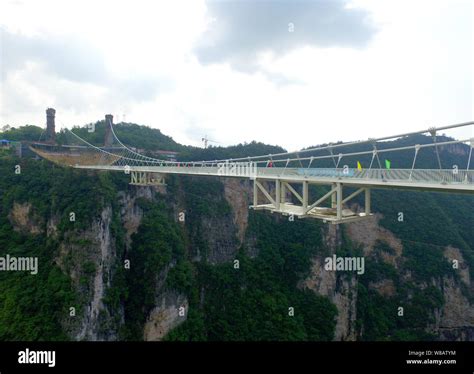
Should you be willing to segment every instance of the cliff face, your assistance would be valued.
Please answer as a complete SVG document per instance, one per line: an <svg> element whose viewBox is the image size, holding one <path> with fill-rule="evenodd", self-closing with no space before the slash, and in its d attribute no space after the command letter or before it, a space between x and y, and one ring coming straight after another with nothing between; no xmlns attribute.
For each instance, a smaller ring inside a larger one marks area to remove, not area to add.
<svg viewBox="0 0 474 374"><path fill-rule="evenodd" d="M116 332L110 325L112 318L103 301L107 290L110 286L113 275L113 267L116 260L114 239L111 234L112 208L108 207L103 209L99 217L94 220L89 229L79 232L71 231L66 233L64 240L60 244L58 257L56 261L63 271L70 276L74 286L79 295L79 305L74 305L76 316L65 319L66 328L73 340L116 340Z"/></svg>
<svg viewBox="0 0 474 374"><path fill-rule="evenodd" d="M466 296L462 291L463 286L467 291L474 295L474 288L470 276L470 270L465 261L460 250L449 246L444 251L444 255L449 262L455 260L459 261L459 266L458 277L445 277L440 281L438 285L443 291L445 303L437 315L435 327L436 331L440 334L441 338L447 340L474 340L474 304Z"/></svg>
<svg viewBox="0 0 474 374"><path fill-rule="evenodd" d="M171 259L164 267L161 271L157 270L153 282L153 306L148 310L143 311L146 317L144 322L142 338L147 341L154 341L161 340L174 328L186 321L189 305L187 297L178 291L169 288L166 284L170 269L177 265L175 259ZM136 234L143 222L144 215L146 214L140 206L139 200L144 199L153 205L167 196L167 191L165 186L156 186L154 187L136 187L126 191L119 191L120 213L121 221L125 231L126 257L129 257L133 242L132 235ZM173 217L178 217L179 213L185 210L185 205L183 200L178 198L176 201L169 201L167 202L173 212ZM137 266L137 264L131 264L131 266Z"/></svg>
<svg viewBox="0 0 474 374"><path fill-rule="evenodd" d="M301 282L301 287L310 289L320 295L327 296L335 305L338 311L337 322L334 336L334 340L349 341L356 340L356 332L354 326L357 314L356 312L357 296L357 280L355 276L351 276L343 273L325 270L324 265L324 257L334 255L342 244L341 235L341 227L333 225L328 225L323 230L323 240L329 252L325 255L319 255L311 259L311 268L309 276Z"/></svg>
<svg viewBox="0 0 474 374"><path fill-rule="evenodd" d="M473 338L474 310L468 296L472 289L468 265L458 248L450 247L444 248L444 256L449 264L456 258L459 262L459 269L455 275L444 275L439 279L428 281L418 281L407 264L409 260L405 252L406 244L393 233L380 224L383 215L376 214L373 218L343 226L323 225L321 234L324 251L319 251L311 260L310 273L298 283L300 288L309 289L319 295L328 297L337 308L338 312L334 336L334 340L356 340L363 337L364 329L358 329L358 297L359 283L364 276L346 272L328 271L324 270L324 259L345 249L347 239L361 250L360 254L367 259L376 259L393 267L400 275L400 282L388 277L380 277L368 283L368 288L387 300L395 298L403 286L415 287L422 292L429 286L433 286L440 291L444 300L440 308L434 308L430 313L434 318L434 323L426 323L425 330L442 339L455 340L469 340ZM211 265L233 261L240 247L245 247L250 256L258 256L255 234L249 234L249 206L251 202L252 187L250 182L227 177L223 182L223 195L231 208L231 213L220 217L209 217L204 215L200 224L203 229L201 238L206 241L210 249L207 260L195 256L194 261L205 261ZM185 297L177 292L169 292L162 289L156 294L156 306L148 315L144 330L144 337L151 340L160 339L169 331L184 321L187 316L178 316L177 311L180 306L187 305L188 301ZM391 249L383 251L378 249L379 243L384 243ZM177 203L186 209L186 203L182 198ZM196 237L190 236L190 251Z"/></svg>
<svg viewBox="0 0 474 374"><path fill-rule="evenodd" d="M258 232L250 230L249 214L252 192L251 182L230 178L212 182L222 184L222 190L209 196L202 195L210 201L197 207L186 196L189 187L179 184L178 191L172 198L164 187L131 187L116 194L117 205L106 205L84 230L68 228L63 232L55 261L64 273L68 275L78 296L75 317L64 318L63 325L70 338L76 340L118 340L125 323L124 297L114 308L110 308L109 293L117 285L119 272L133 247L133 236L142 226L146 212L139 201L145 200L154 205L161 203L172 211L176 222L179 212L186 212L186 220L181 227L185 244L184 253L195 264L219 265L232 262L243 247L251 259L259 255ZM451 265L453 260L458 260L459 266L453 273L444 273L439 277L419 280L407 264L412 260L409 256L407 244L391 231L381 225L382 215L378 214L370 219L342 226L321 225L321 242L312 243L317 249L310 258L309 273L302 276L298 284L300 289L309 289L318 295L325 296L337 307L338 312L333 340L356 340L364 337L364 327L360 328L358 304L360 297L360 285L366 275L324 270L324 259L347 249L347 243L351 242L363 257L394 268L400 278L381 275L366 283L367 289L386 300L392 300L402 293L402 287L410 288L409 293L419 291L423 294L431 286L441 293L443 302L429 310L433 320L422 327L441 339L452 340L474 340L474 307L471 302L474 289L470 275L472 271L460 248L448 246L442 248L445 263ZM161 340L171 331L187 320L191 301L186 293L168 286L169 273L178 265L174 254L162 269L155 273L151 306L144 312L144 322L141 327L143 340ZM30 203L15 203L8 217L15 230L28 235L36 235L44 232L53 239L58 239L59 212L53 212L47 222L35 214L35 207ZM117 221L124 236L124 251L118 249ZM207 212L206 205L217 203L222 211L217 215L215 205ZM205 298L204 291L196 290L201 305ZM388 249L380 251L380 243L385 243ZM282 219L271 216L273 220Z"/></svg>
<svg viewBox="0 0 474 374"><path fill-rule="evenodd" d="M176 217L182 212L185 218L182 222L189 245L188 251L195 262L203 261L212 264L220 264L233 260L241 245L245 231L248 214L248 206L245 202L245 194L240 197L234 197L245 190L245 186L239 184L236 180L226 179L223 183L215 178L190 178L180 178L175 193L176 202L174 208ZM231 191L235 188L237 192L231 198Z"/></svg>
<svg viewBox="0 0 474 374"><path fill-rule="evenodd" d="M13 207L8 217L15 231L22 233L31 234L35 235L42 232L41 225L41 219L36 215L33 207L31 203L25 203L21 204L14 201Z"/></svg>
<svg viewBox="0 0 474 374"><path fill-rule="evenodd" d="M227 178L223 180L225 197L232 208L233 220L233 225L235 225L237 229L237 237L240 245L244 244L245 235L248 225L248 208L251 203L252 189L250 181L237 179L238 178Z"/></svg>
<svg viewBox="0 0 474 374"><path fill-rule="evenodd" d="M206 258L209 263L216 264L227 262L233 260L238 249L238 244L235 239L235 234L236 228L230 216L223 219L221 218L203 217L200 222L202 239L207 243L207 254ZM199 255L197 259L202 259Z"/></svg>
<svg viewBox="0 0 474 374"><path fill-rule="evenodd" d="M167 333L178 326L186 320L189 307L188 299L184 295L174 292L166 291L157 295L156 305L148 315L144 328L144 340L149 341L158 341L163 339Z"/></svg>
<svg viewBox="0 0 474 374"><path fill-rule="evenodd" d="M443 254L447 263L451 266L454 260L459 262L452 275L445 275L438 278L432 278L429 282L416 280L411 272L405 265L407 259L404 255L404 243L390 231L380 226L379 221L383 217L379 214L367 220L347 225L346 232L351 240L362 246L364 255L368 257L372 256L376 243L381 241L387 244L394 250L390 253L382 252L380 257L382 261L393 266L400 275L400 287L409 283L413 285L422 291L433 284L441 293L444 301L441 308L434 309L432 313L436 321L431 325L426 325L426 330L431 332L443 340L472 340L473 336L474 316L474 306L467 296L473 294L474 289L471 283L469 267L460 250L451 246L443 247ZM397 288L392 279L381 279L377 282L369 283L369 288L375 291L383 297L392 297L397 292Z"/></svg>
<svg viewBox="0 0 474 374"><path fill-rule="evenodd" d="M234 255L241 246L245 248L246 253L252 258L258 256L258 250L256 246L256 236L248 233L249 221L249 206L253 204L252 200L253 192L253 183L249 180L242 180L235 178L224 178L222 182L224 186L224 195L232 210L233 224L236 229L237 245L234 249Z"/></svg>

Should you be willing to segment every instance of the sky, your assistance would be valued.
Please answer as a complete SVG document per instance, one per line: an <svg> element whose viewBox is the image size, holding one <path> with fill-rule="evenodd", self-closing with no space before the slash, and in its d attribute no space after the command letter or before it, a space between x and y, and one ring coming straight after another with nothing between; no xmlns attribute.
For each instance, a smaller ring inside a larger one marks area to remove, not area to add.
<svg viewBox="0 0 474 374"><path fill-rule="evenodd" d="M203 135L223 146L256 140L294 150L327 142L367 139L474 120L473 43L474 2L470 0L420 0L210 1L200 0L180 1L0 0L0 126L45 125L45 108L55 107L57 128L82 125L102 119L107 112L113 114L115 122L126 121L157 128L180 143L201 146ZM459 138L473 138L472 127L445 133Z"/></svg>

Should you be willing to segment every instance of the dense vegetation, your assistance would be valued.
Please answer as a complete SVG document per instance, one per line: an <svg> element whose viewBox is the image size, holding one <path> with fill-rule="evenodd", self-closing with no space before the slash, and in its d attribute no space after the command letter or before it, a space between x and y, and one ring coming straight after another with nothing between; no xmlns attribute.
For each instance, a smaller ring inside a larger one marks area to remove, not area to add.
<svg viewBox="0 0 474 374"><path fill-rule="evenodd" d="M12 141L40 141L44 135L45 130L37 126L31 125L27 125L17 128L13 127L5 126L1 132L0 130L0 139L6 139Z"/></svg>
<svg viewBox="0 0 474 374"><path fill-rule="evenodd" d="M14 158L12 152L0 152L0 255L37 256L40 262L38 275L23 273L0 272L0 340L47 340L68 339L69 307L76 305L80 314L96 267L88 260L82 263L70 262L79 274L79 287L70 276L70 268L58 263L61 242L86 247L91 244L79 236L100 216L104 207L111 206L113 213L111 229L117 258L113 268L111 286L106 293L104 302L119 328L119 339L142 340L145 320L156 301L156 283L159 276L165 279L164 289L186 295L189 305L187 320L167 335L166 340L331 340L334 336L336 309L330 300L300 287L300 281L308 275L312 257L326 255L328 250L322 236L322 223L310 220L290 220L260 212L250 212L246 243L253 243L251 248L242 246L232 261L216 265L208 262L208 224L217 221L232 221L232 211L225 197L222 182L212 178L167 178L167 194L137 201L144 217L127 251L117 194L128 189L126 175L111 173L89 173L58 167L46 161ZM474 211L473 196L421 192L373 191L373 207L381 216L380 225L393 233L403 243L403 255L394 266L383 259L396 253L387 242L379 241L370 255L366 256L365 274L357 278L357 335L360 340L423 340L437 338L427 327L434 323L434 314L445 304L440 283L447 277L459 278L444 254L445 246L458 247L470 269L474 269ZM132 124L116 125L117 135L127 144L151 151L158 149L179 151L181 160L226 158L281 152L281 148L253 142L232 147L211 147L206 150L179 145L156 130ZM31 204L29 224L39 227L41 234L14 229L11 213L15 204ZM39 140L41 128L29 126L4 131L0 136L12 140ZM439 151L446 168L456 164L463 169L466 158L462 146L455 154L445 147ZM101 144L104 136L104 122L99 121L93 134L81 127L74 130L93 144ZM349 241L342 227L343 244L337 250L337 255L362 255L363 248ZM416 165L428 168L438 167L434 150L423 150ZM411 166L413 154L398 153L390 156L393 168ZM429 137L418 136L401 139L390 146L429 142ZM186 222L181 224L176 218L176 207L181 204L186 208ZM46 235L48 223L53 217L57 223L57 235ZM388 283L387 293L383 296L374 286ZM123 263L125 258L132 262L131 270L124 270ZM331 166L332 160L328 159L312 166ZM313 187L310 192L314 195L323 191L325 187ZM67 133L59 133L58 140L66 143ZM367 145L357 145L353 151L367 150ZM466 297L473 299L469 289L461 288ZM404 307L403 317L397 315L398 307ZM22 166L20 175L14 172L17 165ZM75 212L75 221L70 220L70 212ZM365 166L371 160L359 158ZM342 162L356 163L356 158ZM236 239L231 237L229 243L236 244ZM363 204L361 195L355 201ZM399 221L400 211L405 219Z"/></svg>
<svg viewBox="0 0 474 374"><path fill-rule="evenodd" d="M102 183L94 177L80 174L72 170L57 168L46 162L23 159L21 161L10 156L2 156L0 160L0 256L38 257L38 275L33 275L27 272L0 272L0 340L62 340L68 338L61 326L69 316L69 306L80 307L76 304L77 295L71 284L71 280L56 264L60 239L66 230L78 230L89 226L91 221L108 198L109 189L106 182ZM27 227L22 231L15 231L9 218L14 203L20 204L27 203L32 205L27 224L36 226L41 230L41 234L30 234ZM53 214L59 214L58 237L45 236L46 224ZM69 212L74 212L76 216L75 223L69 220ZM15 165L21 165L21 174L15 174Z"/></svg>
<svg viewBox="0 0 474 374"><path fill-rule="evenodd" d="M393 249L385 242L378 242L372 255L366 259L366 273L360 280L358 287L357 312L358 318L357 324L359 329L360 338L367 341L380 340L432 340L436 336L426 331L427 325L434 323L434 310L441 307L444 302L442 293L439 289L431 285L422 290L413 281L402 281L402 271L397 270L394 266L382 260L382 252L393 253ZM438 277L444 273L449 272L449 264L445 261L440 261L441 254L437 251L431 254L431 257L426 258L426 252L421 251L418 246L407 247L407 268L414 271L415 276L427 279L431 276ZM370 285L387 281L394 286L394 293L383 296ZM422 258L427 264L427 270L419 272L420 268L418 263ZM440 268L434 269L430 268L431 263L438 263ZM398 314L401 306L403 315Z"/></svg>
<svg viewBox="0 0 474 374"><path fill-rule="evenodd" d="M180 155L180 160L186 161L195 160L219 160L233 158L244 158L250 156L255 156L280 153L285 151L284 149L278 146L269 145L262 143L253 141L253 142L226 147L217 147L211 146L207 149L192 147L186 147Z"/></svg>
<svg viewBox="0 0 474 374"><path fill-rule="evenodd" d="M114 124L114 131L117 136L125 145L146 150L158 150L179 151L183 149L183 146L175 142L172 138L162 134L160 130L131 123ZM79 126L73 127L72 131L79 136L90 143L99 146L103 146L104 142L106 125L105 120L101 120L87 126ZM58 142L63 144L80 143L78 139L73 136L66 130L62 130L58 135ZM116 142L114 145L118 145Z"/></svg>
<svg viewBox="0 0 474 374"><path fill-rule="evenodd" d="M187 289L201 289L205 296L204 305L199 309L196 298L191 296L191 308L193 312L187 321L168 335L168 340L331 340L334 333L336 308L326 297L318 296L313 291L301 290L297 287L297 281L309 273L309 259L320 249L321 238L317 222L290 222L284 219L276 221L264 214L250 214L249 235L258 235L257 246L260 252L256 258L249 258L243 248L236 258L237 262L219 265L197 264L195 286ZM294 317L290 312L289 308L294 308Z"/></svg>
<svg viewBox="0 0 474 374"><path fill-rule="evenodd" d="M216 146L211 146L206 149L190 146L184 146L176 142L170 137L162 134L160 130L131 123L124 123L114 124L114 132L123 144L127 146L144 150L145 154L153 155L150 152L159 150L179 152L178 159L182 161L199 160L212 160L243 157L284 152L283 148L253 141L253 142L226 147ZM5 128L5 131L0 131L0 139L31 141L44 141L45 131L41 127L28 125L18 128ZM106 125L105 120L101 120L86 126L76 126L72 128L73 132L88 142L98 146L103 146L104 142ZM57 140L58 144L78 144L83 145L80 140L73 135L67 130L62 129L57 135ZM112 145L119 146L116 142Z"/></svg>
<svg viewBox="0 0 474 374"><path fill-rule="evenodd" d="M126 327L123 333L123 338L128 339L140 340L143 334L142 330L145 318L155 305L156 282L158 277L172 261L182 260L185 250L183 240L178 227L174 222L169 211L163 203L153 204L143 198L139 203L144 212L144 218L137 233L132 236L133 243L128 257L132 265L126 275L126 297L124 301L125 309Z"/></svg>
<svg viewBox="0 0 474 374"><path fill-rule="evenodd" d="M215 180L185 179L178 180L171 178L168 193L178 193L180 182L186 194L187 208L186 224L182 227L172 216L161 200L154 204L141 200L144 211L144 218L139 230L133 237L132 249L129 256L134 264L134 270L128 275L125 309L126 324L122 337L129 339L140 339L145 317L154 305L154 288L157 275L168 270L165 289L174 290L186 295L190 306L187 321L168 335L167 340L331 340L333 336L337 311L330 301L309 291L298 290L297 282L309 272L310 258L321 249L320 224L311 221L289 222L283 219L276 222L266 215L251 214L248 234L258 238L256 245L260 252L256 258L250 258L243 247L235 259L240 262L237 269L234 262L218 265L210 265L205 262L191 262L194 251L184 252L183 230L189 239L188 248L198 247L204 260L207 246L201 225L210 216L224 217L232 213L222 193L222 184ZM293 308L295 316L289 315L289 308ZM165 268L170 263L174 264L170 269Z"/></svg>

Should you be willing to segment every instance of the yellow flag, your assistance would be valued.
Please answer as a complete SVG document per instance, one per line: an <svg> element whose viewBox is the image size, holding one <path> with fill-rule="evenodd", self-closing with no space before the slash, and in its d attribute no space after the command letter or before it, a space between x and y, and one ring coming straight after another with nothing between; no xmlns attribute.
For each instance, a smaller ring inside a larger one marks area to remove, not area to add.
<svg viewBox="0 0 474 374"><path fill-rule="evenodd" d="M361 163L358 161L357 162L357 167L358 171L361 171L362 169Z"/></svg>

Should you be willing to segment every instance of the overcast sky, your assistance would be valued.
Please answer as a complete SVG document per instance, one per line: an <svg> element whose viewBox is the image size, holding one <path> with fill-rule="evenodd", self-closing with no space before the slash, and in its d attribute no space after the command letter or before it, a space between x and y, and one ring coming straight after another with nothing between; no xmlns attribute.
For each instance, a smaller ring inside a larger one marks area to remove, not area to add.
<svg viewBox="0 0 474 374"><path fill-rule="evenodd" d="M123 120L157 128L184 144L202 145L201 138L204 134L223 145L255 140L280 145L290 150L331 141L364 139L473 120L474 114L473 56L473 0L411 0L241 1L98 1L0 0L1 59L0 94L0 125L45 124L45 107L57 108L57 127L79 125L102 119L106 113L113 113L116 122ZM465 130L452 135L466 137L474 135Z"/></svg>

